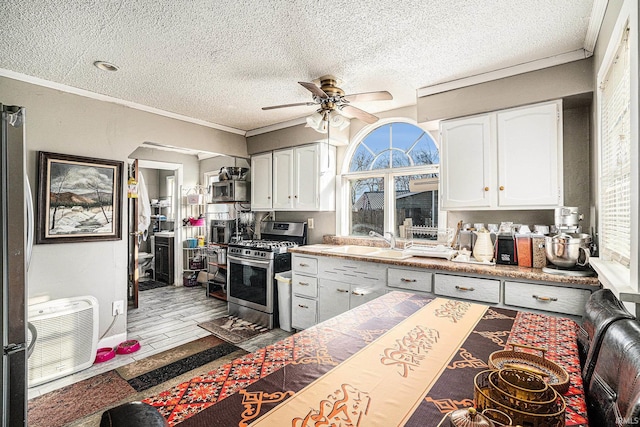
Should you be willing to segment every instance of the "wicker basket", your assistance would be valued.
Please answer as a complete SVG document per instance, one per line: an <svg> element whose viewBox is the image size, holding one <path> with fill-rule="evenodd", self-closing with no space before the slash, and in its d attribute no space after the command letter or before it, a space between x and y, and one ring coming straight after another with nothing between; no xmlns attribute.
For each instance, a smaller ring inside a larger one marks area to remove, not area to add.
<svg viewBox="0 0 640 427"><path fill-rule="evenodd" d="M544 414L523 411L511 407L497 401L490 396L490 389L492 386L489 380L490 374L496 371L490 370L486 370L477 374L474 380L474 398L476 407L478 411L483 411L487 409L496 409L505 413L512 419L513 425L525 425L531 427L565 427L565 419L566 405L564 399L559 395L552 413Z"/></svg>
<svg viewBox="0 0 640 427"><path fill-rule="evenodd" d="M511 343L513 350L505 350L493 352L489 357L488 364L491 369L515 368L539 375L543 377L549 386L553 387L558 393L563 394L567 392L569 388L569 375L566 370L557 364L545 358L546 350L541 348ZM521 351L516 351L516 347L524 348L538 351L542 353L542 357L537 355Z"/></svg>
<svg viewBox="0 0 640 427"><path fill-rule="evenodd" d="M548 387L541 393L536 395L529 399L511 394L510 392L501 385L499 374L507 370L494 371L489 374L489 397L498 402L511 408L527 412L545 414L556 412L556 402L559 396L557 392L552 388Z"/></svg>

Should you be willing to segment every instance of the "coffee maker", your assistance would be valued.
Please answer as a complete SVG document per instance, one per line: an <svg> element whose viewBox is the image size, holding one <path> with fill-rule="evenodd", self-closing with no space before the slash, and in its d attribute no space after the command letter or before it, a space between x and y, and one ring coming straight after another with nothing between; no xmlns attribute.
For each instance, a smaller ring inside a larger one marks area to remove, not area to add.
<svg viewBox="0 0 640 427"><path fill-rule="evenodd" d="M518 263L515 234L512 222L502 222L500 228L496 236L495 249L495 253L494 255L496 264L511 265L517 265Z"/></svg>

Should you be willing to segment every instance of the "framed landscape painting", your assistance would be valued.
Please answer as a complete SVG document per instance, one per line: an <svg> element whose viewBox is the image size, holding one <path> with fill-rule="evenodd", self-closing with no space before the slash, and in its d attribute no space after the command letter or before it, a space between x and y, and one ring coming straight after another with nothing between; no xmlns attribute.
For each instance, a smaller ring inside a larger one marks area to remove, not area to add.
<svg viewBox="0 0 640 427"><path fill-rule="evenodd" d="M109 240L118 240L122 239L121 222L121 199L122 195L121 184L124 162L45 152L38 152L38 214L36 243L64 243Z"/></svg>

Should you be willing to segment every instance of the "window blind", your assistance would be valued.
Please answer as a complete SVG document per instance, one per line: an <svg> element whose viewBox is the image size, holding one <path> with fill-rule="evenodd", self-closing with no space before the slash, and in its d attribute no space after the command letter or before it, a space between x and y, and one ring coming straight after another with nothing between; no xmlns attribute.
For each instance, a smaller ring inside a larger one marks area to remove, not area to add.
<svg viewBox="0 0 640 427"><path fill-rule="evenodd" d="M615 55L600 85L601 113L601 150L600 159L601 163L600 196L600 255L603 259L617 262L628 267L630 262L631 200L631 165L630 124L630 68L629 29L627 28L619 45Z"/></svg>

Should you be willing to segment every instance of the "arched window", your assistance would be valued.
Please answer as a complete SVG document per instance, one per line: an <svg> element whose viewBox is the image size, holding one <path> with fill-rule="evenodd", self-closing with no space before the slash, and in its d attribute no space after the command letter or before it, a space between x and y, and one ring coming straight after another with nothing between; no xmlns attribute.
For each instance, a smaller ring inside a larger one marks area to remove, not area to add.
<svg viewBox="0 0 640 427"><path fill-rule="evenodd" d="M406 225L434 227L438 226L438 187L439 153L436 142L429 133L412 123L394 121L382 124L368 132L347 154L343 171L343 188L349 188L345 193L343 223L342 234L365 236L372 230L378 233L393 232L395 236L404 237Z"/></svg>

